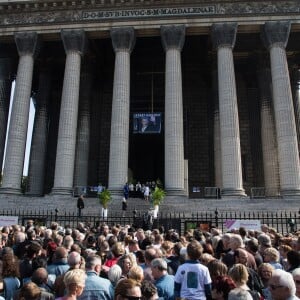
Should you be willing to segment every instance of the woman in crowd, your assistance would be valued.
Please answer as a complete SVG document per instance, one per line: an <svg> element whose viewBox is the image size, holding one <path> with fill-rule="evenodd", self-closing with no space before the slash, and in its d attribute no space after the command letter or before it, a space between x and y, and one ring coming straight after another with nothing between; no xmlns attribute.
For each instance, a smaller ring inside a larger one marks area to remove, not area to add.
<svg viewBox="0 0 300 300"><path fill-rule="evenodd" d="M125 278L127 277L128 273L133 266L137 265L136 260L134 256L134 254L130 253L129 254L125 254L119 258L118 262L116 263L121 267L122 271L122 277Z"/></svg>
<svg viewBox="0 0 300 300"><path fill-rule="evenodd" d="M115 289L115 293L114 300L124 300L133 299L137 300L141 299L142 294L141 291L141 284L138 282L134 280L130 279L124 279L119 281Z"/></svg>
<svg viewBox="0 0 300 300"><path fill-rule="evenodd" d="M66 295L62 297L56 298L56 300L76 300L78 296L80 296L82 293L85 286L86 275L84 271L80 269L72 269L74 270L67 271L67 272L64 277L64 281L66 288Z"/></svg>
<svg viewBox="0 0 300 300"><path fill-rule="evenodd" d="M268 300L272 299L271 296L271 295L268 285L269 287L269 281L272 276L272 272L274 271L274 267L271 264L267 263L262 263L258 268L258 274L260 278L262 283L263 283L263 287L262 292L265 299Z"/></svg>
<svg viewBox="0 0 300 300"><path fill-rule="evenodd" d="M20 288L20 282L19 261L17 257L15 255L11 254L5 254L2 259L3 265L2 275L3 279L4 287L4 298L7 300L13 300L13 298L18 288Z"/></svg>
<svg viewBox="0 0 300 300"><path fill-rule="evenodd" d="M213 300L227 300L229 292L235 288L236 288L236 286L233 280L228 276L219 276L215 278L215 279L212 286L212 292L211 292Z"/></svg>
<svg viewBox="0 0 300 300"><path fill-rule="evenodd" d="M279 252L276 248L271 247L266 249L265 248L263 255L264 253L264 262L271 264L274 268L275 269L283 269L282 265L279 262L280 257Z"/></svg>

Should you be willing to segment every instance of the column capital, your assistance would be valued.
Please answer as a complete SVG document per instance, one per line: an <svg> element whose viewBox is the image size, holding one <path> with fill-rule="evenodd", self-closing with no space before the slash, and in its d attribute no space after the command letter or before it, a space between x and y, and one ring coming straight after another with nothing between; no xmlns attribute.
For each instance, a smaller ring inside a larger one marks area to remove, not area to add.
<svg viewBox="0 0 300 300"><path fill-rule="evenodd" d="M123 28L112 28L110 32L113 47L115 52L122 50L127 50L131 53L135 45L135 32L133 27L125 27Z"/></svg>
<svg viewBox="0 0 300 300"><path fill-rule="evenodd" d="M79 52L80 55L84 55L85 51L86 53L88 41L84 30L83 29L71 30L63 30L65 29L61 30L61 36L66 54L70 51L74 51Z"/></svg>
<svg viewBox="0 0 300 300"><path fill-rule="evenodd" d="M33 56L36 56L38 52L40 44L39 42L38 35L36 32L16 32L14 35L15 42L17 47L17 49L19 56L29 54Z"/></svg>
<svg viewBox="0 0 300 300"><path fill-rule="evenodd" d="M213 24L211 30L211 36L214 48L217 49L220 47L227 47L234 48L236 39L236 36L238 24L236 23L216 23L218 24Z"/></svg>
<svg viewBox="0 0 300 300"><path fill-rule="evenodd" d="M183 47L185 40L185 26L183 25L176 26L174 25L164 25L166 26L161 26L161 34L162 44L166 52L169 48L175 48L181 51Z"/></svg>
<svg viewBox="0 0 300 300"><path fill-rule="evenodd" d="M282 48L285 48L287 44L290 31L291 25L290 21L269 21L271 22L267 22L262 26L261 37L265 47L268 49L275 45L276 45Z"/></svg>

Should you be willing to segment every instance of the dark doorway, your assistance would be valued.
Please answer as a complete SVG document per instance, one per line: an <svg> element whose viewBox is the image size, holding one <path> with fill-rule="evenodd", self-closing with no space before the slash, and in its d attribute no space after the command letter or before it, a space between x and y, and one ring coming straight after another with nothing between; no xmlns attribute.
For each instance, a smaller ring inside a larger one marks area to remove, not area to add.
<svg viewBox="0 0 300 300"><path fill-rule="evenodd" d="M132 172L132 179L144 183L148 181L155 181L159 178L163 183L164 177L164 139L163 132L159 134L131 134L130 138L129 161L129 167Z"/></svg>

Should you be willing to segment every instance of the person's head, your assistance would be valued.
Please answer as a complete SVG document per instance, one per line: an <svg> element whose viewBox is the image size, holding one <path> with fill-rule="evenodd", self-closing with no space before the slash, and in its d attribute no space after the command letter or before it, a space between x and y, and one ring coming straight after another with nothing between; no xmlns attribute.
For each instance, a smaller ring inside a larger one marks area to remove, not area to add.
<svg viewBox="0 0 300 300"><path fill-rule="evenodd" d="M31 259L35 257L36 256L40 255L42 251L42 247L39 243L35 242L31 242L27 248L26 250L27 256L27 257Z"/></svg>
<svg viewBox="0 0 300 300"><path fill-rule="evenodd" d="M214 280L214 278L216 278L220 276L224 276L227 275L228 271L228 269L226 265L222 262L216 259L214 260L209 262L207 266L212 280Z"/></svg>
<svg viewBox="0 0 300 300"><path fill-rule="evenodd" d="M141 121L142 127L143 127L147 126L149 123L149 119L147 117L143 117L142 119L141 117Z"/></svg>
<svg viewBox="0 0 300 300"><path fill-rule="evenodd" d="M188 257L192 260L199 260L201 257L203 251L203 247L202 246L198 241L194 240L190 242L187 247L187 253Z"/></svg>
<svg viewBox="0 0 300 300"><path fill-rule="evenodd" d="M85 286L86 275L84 271L80 269L72 269L74 270L67 271L64 276L64 278L63 280L66 287L67 293L68 294L73 294L77 296L81 295Z"/></svg>
<svg viewBox="0 0 300 300"><path fill-rule="evenodd" d="M22 288L20 290L18 299L21 300L39 300L41 296L41 291L39 287L33 282L29 282L29 283L24 284Z"/></svg>
<svg viewBox="0 0 300 300"><path fill-rule="evenodd" d="M41 268L36 269L33 273L31 278L32 282L33 282L39 286L45 283L47 283L48 277L48 273L46 269L41 267Z"/></svg>
<svg viewBox="0 0 300 300"><path fill-rule="evenodd" d="M113 286L116 286L122 275L122 271L121 267L117 264L113 265L109 270L108 273L108 277L111 282Z"/></svg>
<svg viewBox="0 0 300 300"><path fill-rule="evenodd" d="M258 268L258 274L262 280L269 280L272 276L272 272L274 271L274 267L271 264L267 263L261 263Z"/></svg>
<svg viewBox="0 0 300 300"><path fill-rule="evenodd" d="M142 267L138 266L139 265L135 265L131 267L127 275L128 278L135 280L139 282L142 282L144 278L144 273Z"/></svg>
<svg viewBox="0 0 300 300"><path fill-rule="evenodd" d="M296 295L299 299L300 295L300 268L295 268L297 269L294 269L292 273L293 279L295 283L296 289Z"/></svg>
<svg viewBox="0 0 300 300"><path fill-rule="evenodd" d="M253 297L251 295L247 290L239 288L237 288L230 291L228 296L228 300L253 300Z"/></svg>
<svg viewBox="0 0 300 300"><path fill-rule="evenodd" d="M80 268L81 260L81 256L78 252L74 251L72 253L71 251L69 255L68 256L68 260L67 260L69 265L71 269Z"/></svg>
<svg viewBox="0 0 300 300"><path fill-rule="evenodd" d="M293 278L292 274L289 273L285 271L278 269L277 269L273 271L272 276L269 281L269 287L272 297L273 300L285 300L292 296L294 296L296 292L296 287Z"/></svg>
<svg viewBox="0 0 300 300"><path fill-rule="evenodd" d="M151 261L151 269L153 278L156 280L163 276L167 274L167 262L162 258L157 258Z"/></svg>
<svg viewBox="0 0 300 300"><path fill-rule="evenodd" d="M228 297L229 292L236 287L236 286L233 280L228 276L217 276L213 282L212 287L212 298L215 299L227 299Z"/></svg>
<svg viewBox="0 0 300 300"><path fill-rule="evenodd" d="M141 285L142 299L143 300L156 300L159 298L158 295L156 286L150 281L146 280L144 280Z"/></svg>
<svg viewBox="0 0 300 300"><path fill-rule="evenodd" d="M90 270L94 271L98 274L100 274L102 265L102 262L100 257L95 255L92 255L87 257L85 262L86 270Z"/></svg>
<svg viewBox="0 0 300 300"><path fill-rule="evenodd" d="M5 277L20 277L19 265L19 261L17 257L13 254L5 254L2 258L2 263L3 261L2 268L2 276Z"/></svg>
<svg viewBox="0 0 300 300"><path fill-rule="evenodd" d="M117 242L113 244L111 250L114 256L114 257L118 257L122 256L125 252L125 249L123 243L119 242Z"/></svg>
<svg viewBox="0 0 300 300"><path fill-rule="evenodd" d="M267 262L278 262L280 257L279 254L278 250L276 248L270 247L268 248L266 248L263 253L264 257L264 261Z"/></svg>
<svg viewBox="0 0 300 300"><path fill-rule="evenodd" d="M248 252L246 250L239 248L234 251L235 263L240 263L244 265L247 265L248 257Z"/></svg>
<svg viewBox="0 0 300 300"><path fill-rule="evenodd" d="M115 289L115 291L114 300L140 300L142 295L141 292L141 284L138 282L134 280L130 279L124 279L119 281Z"/></svg>
<svg viewBox="0 0 300 300"><path fill-rule="evenodd" d="M236 264L229 270L228 274L233 280L237 286L240 286L247 283L248 279L248 272L246 267L242 264Z"/></svg>
<svg viewBox="0 0 300 300"><path fill-rule="evenodd" d="M124 275L127 275L129 271L133 265L136 265L136 263L137 262L133 261L133 256L130 254L124 254L124 255L120 257L117 263L121 268Z"/></svg>
<svg viewBox="0 0 300 300"><path fill-rule="evenodd" d="M57 247L57 249L56 249L54 254L55 260L56 261L65 261L63 260L67 261L68 253L67 249L64 247Z"/></svg>
<svg viewBox="0 0 300 300"><path fill-rule="evenodd" d="M239 248L243 248L244 247L244 243L241 236L237 234L232 234L232 236L230 238L230 248L233 250L235 250Z"/></svg>

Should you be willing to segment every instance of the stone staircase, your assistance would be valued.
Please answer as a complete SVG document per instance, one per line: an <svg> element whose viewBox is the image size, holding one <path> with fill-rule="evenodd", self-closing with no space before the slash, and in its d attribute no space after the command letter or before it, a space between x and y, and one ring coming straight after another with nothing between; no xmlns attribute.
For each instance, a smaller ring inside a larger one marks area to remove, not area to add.
<svg viewBox="0 0 300 300"><path fill-rule="evenodd" d="M160 212L165 213L173 213L171 212L183 213L211 212L216 210L234 212L245 212L270 211L274 212L287 211L299 211L300 205L300 199L283 199L279 198L265 199L250 199L249 197L237 199L194 199L183 197L167 196L160 207ZM48 195L44 197L15 196L11 195L0 195L0 210L31 211L54 211L58 209L60 213L72 213L77 211L77 198L69 196L52 196ZM128 214L135 210L142 212L148 211L151 207L151 204L140 198L128 198ZM85 198L85 204L84 215L98 215L101 211L101 207L97 198ZM122 196L115 196L109 206L109 211L121 212L122 203Z"/></svg>

